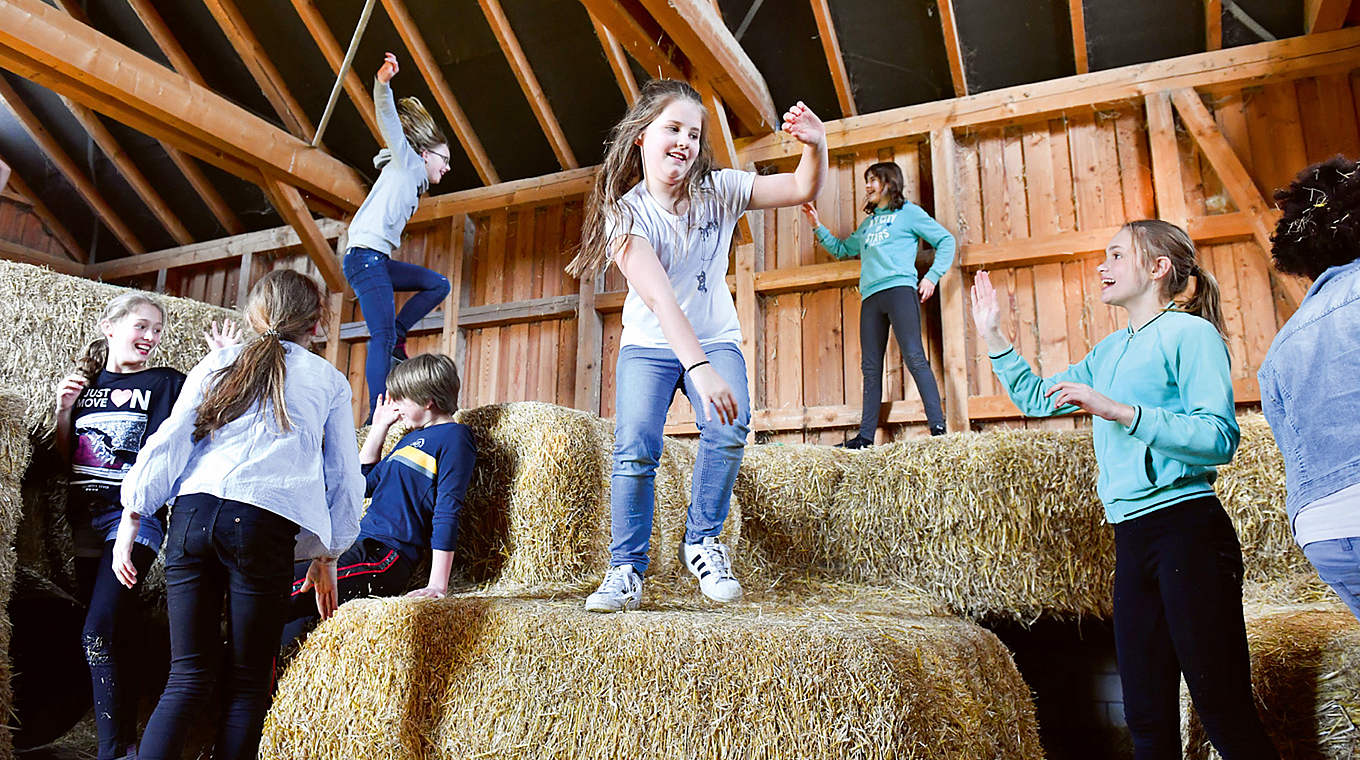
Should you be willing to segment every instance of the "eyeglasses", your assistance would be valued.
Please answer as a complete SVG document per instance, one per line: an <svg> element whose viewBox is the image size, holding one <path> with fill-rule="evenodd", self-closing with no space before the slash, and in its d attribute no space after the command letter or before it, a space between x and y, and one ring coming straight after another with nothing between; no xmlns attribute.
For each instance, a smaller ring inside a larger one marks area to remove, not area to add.
<svg viewBox="0 0 1360 760"><path fill-rule="evenodd" d="M450 156L438 152L433 150L427 150L427 152L432 154L441 158L446 166L450 166Z"/></svg>

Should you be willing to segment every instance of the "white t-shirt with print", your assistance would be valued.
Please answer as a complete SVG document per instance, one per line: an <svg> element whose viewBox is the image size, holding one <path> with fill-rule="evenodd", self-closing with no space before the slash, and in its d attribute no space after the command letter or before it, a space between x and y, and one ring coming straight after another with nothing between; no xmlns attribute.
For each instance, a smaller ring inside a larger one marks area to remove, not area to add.
<svg viewBox="0 0 1360 760"><path fill-rule="evenodd" d="M687 216L677 216L663 209L646 190L645 181L640 182L619 200L632 211L631 220L625 215L610 220L611 228L610 241L628 233L643 238L652 246L668 276L679 306L691 325L701 345L705 347L720 343L741 343L741 332L734 303L726 284L728 258L735 226L750 200L755 173L720 168L710 175L712 191L692 200ZM623 311L621 344L655 348L669 348L658 319L630 284Z"/></svg>

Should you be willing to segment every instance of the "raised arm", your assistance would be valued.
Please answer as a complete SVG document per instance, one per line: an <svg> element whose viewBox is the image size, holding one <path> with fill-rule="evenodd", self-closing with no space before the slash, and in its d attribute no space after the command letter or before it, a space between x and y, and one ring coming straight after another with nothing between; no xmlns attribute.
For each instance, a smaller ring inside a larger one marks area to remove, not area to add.
<svg viewBox="0 0 1360 760"><path fill-rule="evenodd" d="M819 118L801 100L784 115L782 129L804 145L799 164L793 173L784 173L755 177L748 209L752 210L790 206L812 201L820 190L828 169L828 160L824 126Z"/></svg>
<svg viewBox="0 0 1360 760"><path fill-rule="evenodd" d="M821 223L815 203L809 202L801 205L801 209L813 227L814 236L818 242L837 259L853 258L860 255L862 251L862 235L863 223L848 237L843 240L837 237Z"/></svg>
<svg viewBox="0 0 1360 760"><path fill-rule="evenodd" d="M385 54L384 62L375 75L373 94L376 120L386 147L396 154L403 145L409 147L398 116L394 95L389 83L399 70L399 65L395 55L389 52Z"/></svg>
<svg viewBox="0 0 1360 760"><path fill-rule="evenodd" d="M657 317L666 340L683 366L694 370L688 373L702 399L704 419L712 419L709 406L716 410L720 423L728 424L738 416L738 405L732 389L706 360L706 356L689 321L679 306L669 279L652 246L642 236L626 235L609 244L624 246L614 260L634 291Z"/></svg>

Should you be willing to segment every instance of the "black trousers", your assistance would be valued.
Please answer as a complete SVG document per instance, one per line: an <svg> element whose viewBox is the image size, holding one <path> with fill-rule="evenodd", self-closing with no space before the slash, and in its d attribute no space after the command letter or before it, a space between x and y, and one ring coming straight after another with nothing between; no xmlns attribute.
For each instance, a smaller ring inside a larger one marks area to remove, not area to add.
<svg viewBox="0 0 1360 760"><path fill-rule="evenodd" d="M394 549L375 539L361 537L337 559L337 595L340 604L355 598L397 596L407 592L415 566ZM310 589L304 594L301 589L310 565L310 560L294 563L294 580L290 595L288 619L283 628L280 647L286 653L320 622L315 595Z"/></svg>
<svg viewBox="0 0 1360 760"><path fill-rule="evenodd" d="M1132 734L1136 760L1182 758L1179 724L1179 679L1183 672L1194 705L1210 738L1224 760L1276 760L1278 756L1259 719L1252 694L1250 667L1241 599L1243 569L1240 545L1230 520L1215 495L1187 500L1114 526L1116 549L1114 596L1115 639L1127 721Z"/></svg>
<svg viewBox="0 0 1360 760"><path fill-rule="evenodd" d="M928 424L932 428L942 428L945 424L938 387L922 345L919 295L914 287L899 286L874 293L862 301L860 317L861 363L863 375L863 400L860 436L873 441L878 426L882 396L882 377L889 325L895 335L902 355L922 399Z"/></svg>

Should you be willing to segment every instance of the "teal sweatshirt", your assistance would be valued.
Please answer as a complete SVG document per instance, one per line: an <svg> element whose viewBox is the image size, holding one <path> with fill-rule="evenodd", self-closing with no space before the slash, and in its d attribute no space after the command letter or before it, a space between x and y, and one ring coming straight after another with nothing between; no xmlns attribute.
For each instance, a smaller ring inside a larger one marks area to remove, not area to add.
<svg viewBox="0 0 1360 760"><path fill-rule="evenodd" d="M833 235L824 225L818 225L813 231L819 243L838 259L860 256L862 262L859 290L862 299L889 288L903 286L915 288L917 284L916 260L919 240L924 240L935 249L934 262L924 277L937 284L954 260L956 244L953 235L917 205L907 202L898 210L875 209L848 238L842 240Z"/></svg>
<svg viewBox="0 0 1360 760"><path fill-rule="evenodd" d="M1126 329L1115 332L1098 343L1084 359L1051 378L1040 378L1013 348L991 358L992 366L1018 408L1028 416L1049 416L1081 411L1070 404L1056 410L1043 393L1059 381L1083 383L1109 398L1136 407L1137 413L1131 427L1093 416L1093 439L1099 471L1097 490L1110 523L1119 523L1191 498L1213 494L1214 465L1230 462L1239 442L1227 346L1209 321L1185 312L1165 311L1136 332Z"/></svg>

